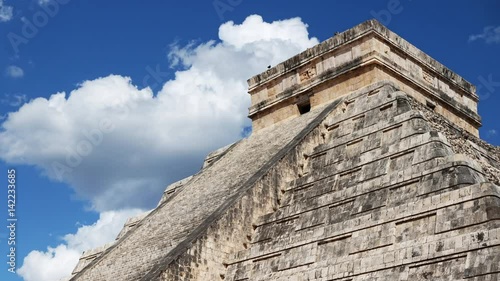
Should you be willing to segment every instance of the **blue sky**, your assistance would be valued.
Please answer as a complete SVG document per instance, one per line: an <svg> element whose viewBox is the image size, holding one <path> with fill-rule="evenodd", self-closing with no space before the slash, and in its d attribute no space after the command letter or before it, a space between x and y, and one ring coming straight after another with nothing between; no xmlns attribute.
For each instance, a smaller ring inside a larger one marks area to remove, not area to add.
<svg viewBox="0 0 500 281"><path fill-rule="evenodd" d="M7 180L7 168L17 169L17 268L24 267L20 275L9 273L6 263L8 251L5 227L0 227L0 280L52 280L66 272L81 251L112 239L127 216L153 208L167 184L196 172L207 152L237 140L248 130L246 79L302 50L371 18L377 18L392 30L478 87L480 97L479 112L483 119L482 139L500 146L500 125L498 113L500 102L500 4L496 1L413 1L409 0L371 1L251 1L246 0L188 1L162 1L0 0L0 118L0 169ZM0 209L4 209L3 224L7 225L7 191Z"/></svg>

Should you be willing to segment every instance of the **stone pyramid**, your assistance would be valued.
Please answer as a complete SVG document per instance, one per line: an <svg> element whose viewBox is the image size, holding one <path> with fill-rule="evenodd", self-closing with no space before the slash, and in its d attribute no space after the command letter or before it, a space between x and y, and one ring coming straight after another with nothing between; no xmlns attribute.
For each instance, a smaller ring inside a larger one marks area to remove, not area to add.
<svg viewBox="0 0 500 281"><path fill-rule="evenodd" d="M340 34L250 79L249 90L252 100L249 116L253 123L253 134L247 138L211 153L198 173L167 188L158 206L151 212L129 220L114 244L85 252L70 280L108 281L113 280L314 280L321 281L402 280L500 280L500 148L491 146L478 138L478 129L481 124L477 111L478 98L472 85L374 20L370 20Z"/></svg>

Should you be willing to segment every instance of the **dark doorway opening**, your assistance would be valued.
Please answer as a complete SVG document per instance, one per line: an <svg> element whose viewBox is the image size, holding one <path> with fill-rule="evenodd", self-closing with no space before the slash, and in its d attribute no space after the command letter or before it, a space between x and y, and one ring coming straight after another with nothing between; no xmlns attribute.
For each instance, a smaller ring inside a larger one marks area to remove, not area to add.
<svg viewBox="0 0 500 281"><path fill-rule="evenodd" d="M307 103L302 103L297 105L298 107L299 112L301 115L306 113L310 111L311 107L309 101L305 102Z"/></svg>

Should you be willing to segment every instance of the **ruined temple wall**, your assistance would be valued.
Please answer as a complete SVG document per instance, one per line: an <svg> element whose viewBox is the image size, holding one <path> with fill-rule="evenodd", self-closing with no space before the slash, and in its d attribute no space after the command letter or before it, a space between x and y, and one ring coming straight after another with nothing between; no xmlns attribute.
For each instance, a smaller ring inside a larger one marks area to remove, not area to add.
<svg viewBox="0 0 500 281"><path fill-rule="evenodd" d="M338 35L320 44L249 80L251 100L252 104L249 110L249 116L252 120L254 131L300 114L296 106L309 98L312 107L323 104L377 81L387 80L398 84L400 89L411 95L424 104L429 101L438 106L437 112L471 133L477 136L480 119L476 112L478 99L473 86L398 36L379 24L371 22L375 26L362 31L356 30L359 26Z"/></svg>
<svg viewBox="0 0 500 281"><path fill-rule="evenodd" d="M392 82L402 91L408 94L420 103L424 105L428 104L428 105L433 107L434 112L439 114L446 119L449 120L455 124L460 128L462 128L474 136L478 136L478 129L471 120L464 119L462 113L457 111L456 107L438 101L435 96L430 95L420 87L412 84L408 84L404 77L393 75L391 70L383 66L377 66L379 79ZM450 98L449 102L454 103Z"/></svg>
<svg viewBox="0 0 500 281"><path fill-rule="evenodd" d="M372 64L352 70L333 79L328 80L304 92L309 96L311 108L325 104L331 101L379 81L385 81L392 82L396 87L412 96L418 101L423 104L429 103L435 107L434 111L467 131L471 134L477 136L478 134L477 128L473 121L469 120L463 118L462 113L457 111L458 103L451 99L448 101L454 105L445 104L439 101L422 88L410 83L401 76L394 75L392 70L382 65L376 64ZM297 101L293 99L289 99L267 110L257 113L257 117L253 123L255 130L257 130L300 115L297 105Z"/></svg>
<svg viewBox="0 0 500 281"><path fill-rule="evenodd" d="M298 108L294 100L287 100L261 113L257 113L258 119L252 123L252 129L257 131L263 128L269 127L279 123L279 122L296 117L300 115Z"/></svg>
<svg viewBox="0 0 500 281"><path fill-rule="evenodd" d="M435 130L444 134L449 142L454 152L457 153L466 155L477 162L483 170L488 181L500 186L500 147L492 145L462 129L439 114L436 113L435 110L419 102L414 99L410 99L413 108L422 112L423 116L429 121L429 125Z"/></svg>
<svg viewBox="0 0 500 281"><path fill-rule="evenodd" d="M434 130L422 113L412 108L409 96L386 87L383 91L371 90L360 96L348 95L341 107L343 114L335 114L324 122L326 143L317 146L309 156L303 172L286 188L278 210L259 219L251 248L232 255L226 280L338 280L342 281L381 280L430 280L451 281L465 278L473 280L498 280L498 254L500 250L500 187L487 183L486 174L479 164L464 155L456 154L444 134Z"/></svg>

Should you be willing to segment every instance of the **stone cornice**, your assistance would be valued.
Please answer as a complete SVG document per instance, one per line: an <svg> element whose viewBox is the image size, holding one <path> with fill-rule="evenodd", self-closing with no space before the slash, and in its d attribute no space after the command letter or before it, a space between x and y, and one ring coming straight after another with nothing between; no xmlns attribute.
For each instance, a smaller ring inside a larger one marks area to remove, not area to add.
<svg viewBox="0 0 500 281"><path fill-rule="evenodd" d="M329 39L293 57L262 73L251 78L247 81L249 86L249 92L251 93L257 88L286 73L292 72L315 59L355 41L372 33L376 35L416 61L434 74L470 95L473 100L477 101L478 97L475 93L475 87L463 78L446 67L393 32L388 29L376 20L372 19L360 24Z"/></svg>

